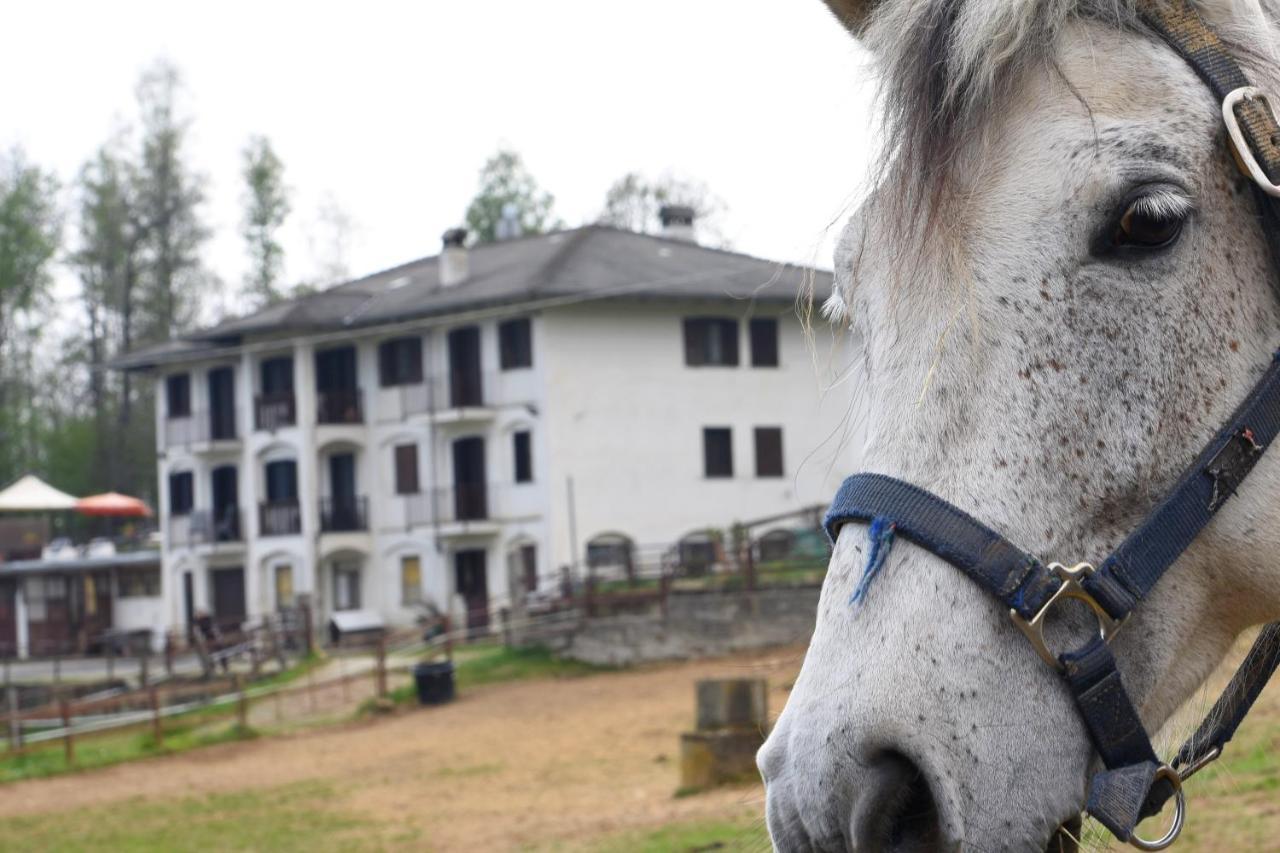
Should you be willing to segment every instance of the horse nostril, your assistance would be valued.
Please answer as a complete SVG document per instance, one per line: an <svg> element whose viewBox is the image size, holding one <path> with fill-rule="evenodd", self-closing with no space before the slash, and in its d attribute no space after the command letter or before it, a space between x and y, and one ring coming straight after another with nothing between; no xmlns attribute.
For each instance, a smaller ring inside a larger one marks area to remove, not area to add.
<svg viewBox="0 0 1280 853"><path fill-rule="evenodd" d="M854 834L858 849L896 851L933 851L941 848L942 836L938 811L929 783L923 772L908 757L892 751L883 755L872 766L868 795L859 805L855 818Z"/></svg>

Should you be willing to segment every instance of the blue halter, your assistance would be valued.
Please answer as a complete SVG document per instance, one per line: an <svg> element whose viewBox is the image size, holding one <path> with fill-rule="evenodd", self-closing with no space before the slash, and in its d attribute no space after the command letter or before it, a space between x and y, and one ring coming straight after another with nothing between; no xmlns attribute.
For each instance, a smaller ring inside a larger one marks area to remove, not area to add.
<svg viewBox="0 0 1280 853"><path fill-rule="evenodd" d="M952 564L1005 605L1042 658L1060 672L1073 696L1106 770L1092 778L1086 810L1118 836L1143 849L1162 849L1178 838L1186 808L1181 782L1218 757L1280 661L1280 622L1267 626L1210 716L1168 765L1159 760L1123 682L1108 644L1112 635L1235 492L1280 431L1280 356L1278 352L1243 403L1185 472L1171 492L1100 566L1047 564L936 495L893 477L867 473L853 475L842 484L824 522L833 543L846 521L889 525L901 536ZM1280 130L1269 110L1219 40L1187 0L1139 0L1139 16L1194 67L1225 104L1224 115L1242 169L1253 178L1267 236L1274 249L1280 245L1280 203L1267 175L1280 177ZM1086 603L1098 618L1099 634L1080 648L1055 657L1043 641L1044 617L1065 597ZM1173 825L1162 839L1147 842L1133 834L1140 819L1155 814L1175 795L1178 801Z"/></svg>

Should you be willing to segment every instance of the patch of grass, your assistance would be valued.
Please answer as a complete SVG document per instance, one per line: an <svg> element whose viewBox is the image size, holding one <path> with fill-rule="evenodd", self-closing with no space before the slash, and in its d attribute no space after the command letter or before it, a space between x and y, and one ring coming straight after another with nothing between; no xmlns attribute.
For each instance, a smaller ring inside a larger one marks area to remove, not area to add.
<svg viewBox="0 0 1280 853"><path fill-rule="evenodd" d="M478 647L470 650L455 661L457 686L461 689L490 683L538 678L556 678L581 677L603 671L607 668L555 656L552 652L544 647L514 649L497 645Z"/></svg>
<svg viewBox="0 0 1280 853"><path fill-rule="evenodd" d="M704 851L760 851L772 849L763 819L760 815L744 814L736 818L678 824L654 830L627 833L604 840L587 848L596 853L692 853Z"/></svg>
<svg viewBox="0 0 1280 853"><path fill-rule="evenodd" d="M381 848L374 835L375 825L333 806L339 794L331 785L309 782L272 788L171 800L132 799L107 806L85 809L59 819L36 815L0 819L0 850L82 851L91 849L121 851L270 850L371 850Z"/></svg>
<svg viewBox="0 0 1280 853"><path fill-rule="evenodd" d="M257 736L256 732L235 722L220 726L213 714L220 709L202 709L166 721L163 744L158 746L150 729L135 728L123 732L82 737L74 741L74 763L67 765L63 743L59 740L32 749L22 754L0 756L0 783L45 777L62 773L94 769L153 756L171 754L205 746L253 738ZM226 717L232 711L222 710L217 717Z"/></svg>

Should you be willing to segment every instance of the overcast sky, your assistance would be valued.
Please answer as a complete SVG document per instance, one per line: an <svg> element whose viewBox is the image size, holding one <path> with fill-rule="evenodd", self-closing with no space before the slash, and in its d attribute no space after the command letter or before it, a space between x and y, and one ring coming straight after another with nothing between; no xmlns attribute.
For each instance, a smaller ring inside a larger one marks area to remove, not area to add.
<svg viewBox="0 0 1280 853"><path fill-rule="evenodd" d="M57 172L66 183L112 131L134 118L133 90L140 71L159 56L173 60L186 78L186 105L193 120L189 160L207 180L206 218L216 231L208 261L220 278L238 288L246 264L238 232L241 204L240 151L251 133L268 135L284 162L295 209L284 231L287 281L313 276L322 253L318 209L330 198L355 222L347 265L357 275L438 252L440 232L460 222L482 163L501 144L517 149L541 184L556 196L556 213L572 226L594 219L609 183L628 170L701 179L728 204L724 232L734 248L760 256L830 265L831 226L859 188L872 140L865 58L818 0L654 0L621 4L602 0L310 3L46 2L13 4L5 13L6 42L0 61L0 145L22 144L32 160ZM60 292L72 287L64 272Z"/></svg>

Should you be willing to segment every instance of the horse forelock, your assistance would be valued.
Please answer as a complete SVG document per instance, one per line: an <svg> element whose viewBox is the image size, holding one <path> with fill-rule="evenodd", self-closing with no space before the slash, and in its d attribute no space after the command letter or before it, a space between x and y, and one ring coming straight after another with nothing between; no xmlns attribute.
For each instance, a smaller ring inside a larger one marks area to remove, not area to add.
<svg viewBox="0 0 1280 853"><path fill-rule="evenodd" d="M897 197L910 199L913 216L921 203L932 207L959 152L980 136L991 117L1011 96L1024 71L1039 64L1052 64L1051 50L1063 26L1074 17L1091 17L1127 27L1134 19L1133 0L883 0L874 13L863 36L880 70L881 113L887 142L885 167L892 167L895 177L906 185Z"/></svg>

